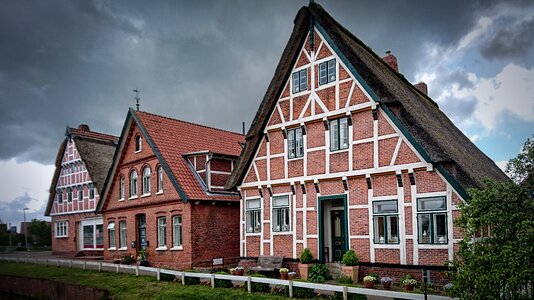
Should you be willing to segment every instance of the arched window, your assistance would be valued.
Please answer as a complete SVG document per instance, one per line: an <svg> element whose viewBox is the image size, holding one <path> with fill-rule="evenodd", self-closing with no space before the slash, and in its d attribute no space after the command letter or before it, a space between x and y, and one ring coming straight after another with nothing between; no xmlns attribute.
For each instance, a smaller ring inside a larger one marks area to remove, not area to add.
<svg viewBox="0 0 534 300"><path fill-rule="evenodd" d="M148 166L143 169L143 194L150 194L150 178L151 172L149 167Z"/></svg>
<svg viewBox="0 0 534 300"><path fill-rule="evenodd" d="M122 175L120 178L119 198L120 199L124 199L124 178Z"/></svg>
<svg viewBox="0 0 534 300"><path fill-rule="evenodd" d="M134 169L130 174L130 197L138 196L137 195L137 173Z"/></svg>
<svg viewBox="0 0 534 300"><path fill-rule="evenodd" d="M158 192L163 192L163 171L161 166L160 165L157 169L157 184Z"/></svg>
<svg viewBox="0 0 534 300"><path fill-rule="evenodd" d="M141 136L139 135L138 134L135 138L135 151L137 152L141 151Z"/></svg>

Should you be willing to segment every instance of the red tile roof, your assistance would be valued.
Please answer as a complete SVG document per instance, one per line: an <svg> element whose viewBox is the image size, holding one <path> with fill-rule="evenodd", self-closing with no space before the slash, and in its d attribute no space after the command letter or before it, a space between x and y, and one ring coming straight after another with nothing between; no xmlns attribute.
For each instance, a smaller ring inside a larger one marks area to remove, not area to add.
<svg viewBox="0 0 534 300"><path fill-rule="evenodd" d="M161 154L162 157L168 165L182 189L190 200L235 200L239 199L238 195L208 195L196 178L183 155L189 153L203 151L207 150L217 154L221 154L239 157L242 149L239 143L244 141L244 136L237 133L174 119L145 112L136 112L131 110L137 117L143 127L152 140L154 145Z"/></svg>

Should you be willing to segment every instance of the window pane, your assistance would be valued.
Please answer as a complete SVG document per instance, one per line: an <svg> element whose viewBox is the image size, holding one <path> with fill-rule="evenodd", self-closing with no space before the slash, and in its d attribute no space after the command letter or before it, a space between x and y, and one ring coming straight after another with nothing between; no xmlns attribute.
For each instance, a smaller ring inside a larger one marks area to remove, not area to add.
<svg viewBox="0 0 534 300"><path fill-rule="evenodd" d="M305 91L307 88L307 69L303 69L305 70L300 71L300 91Z"/></svg>
<svg viewBox="0 0 534 300"><path fill-rule="evenodd" d="M338 120L334 120L330 121L330 146L331 150L338 150L339 148L339 124Z"/></svg>
<svg viewBox="0 0 534 300"><path fill-rule="evenodd" d="M273 209L273 216L272 214L273 220L272 218L273 226L273 231L277 231L275 232L281 231L280 217L281 211L280 209Z"/></svg>
<svg viewBox="0 0 534 300"><path fill-rule="evenodd" d="M433 215L434 239L434 243L447 243L447 239L446 220L446 214L435 214Z"/></svg>
<svg viewBox="0 0 534 300"><path fill-rule="evenodd" d="M120 221L119 224L120 229L119 238L120 247L122 248L126 248L127 246L127 233L126 222L124 221Z"/></svg>
<svg viewBox="0 0 534 300"><path fill-rule="evenodd" d="M386 242L385 233L385 217L383 216L375 216L374 219L374 231L375 231L374 235L375 243L384 243Z"/></svg>
<svg viewBox="0 0 534 300"><path fill-rule="evenodd" d="M418 217L418 225L419 243L423 243L423 244L427 243L431 243L430 236L431 236L430 227L430 215L428 214L419 214Z"/></svg>
<svg viewBox="0 0 534 300"><path fill-rule="evenodd" d="M261 217L260 210L255 210L254 213L254 223L255 225L254 232L261 232Z"/></svg>
<svg viewBox="0 0 534 300"><path fill-rule="evenodd" d="M446 206L445 197L432 197L428 198L419 198L418 201L418 210L422 211L427 210L442 210L446 209Z"/></svg>
<svg viewBox="0 0 534 300"><path fill-rule="evenodd" d="M165 247L166 245L166 219L165 217L161 217L159 218L158 219L158 247Z"/></svg>
<svg viewBox="0 0 534 300"><path fill-rule="evenodd" d="M377 201L373 202L373 212L376 213L397 213L398 211L397 204L397 200L388 200L386 201Z"/></svg>
<svg viewBox="0 0 534 300"><path fill-rule="evenodd" d="M340 149L344 149L348 148L348 122L347 118L343 118L339 120L340 124Z"/></svg>
<svg viewBox="0 0 534 300"><path fill-rule="evenodd" d="M295 155L298 157L302 157L303 155L303 141L302 128L298 127L300 128L295 129L296 150L296 151Z"/></svg>
<svg viewBox="0 0 534 300"><path fill-rule="evenodd" d="M173 245L174 247L178 247L182 245L182 217L180 216L174 216L173 219Z"/></svg>
<svg viewBox="0 0 534 300"><path fill-rule="evenodd" d="M103 248L103 226L101 223L100 225L96 225L95 237L96 239L96 248Z"/></svg>
<svg viewBox="0 0 534 300"><path fill-rule="evenodd" d="M295 130L289 130L288 133L288 146L289 158L294 158L295 156Z"/></svg>
<svg viewBox="0 0 534 300"><path fill-rule="evenodd" d="M163 190L163 173L161 165L159 168L158 166L158 192L162 192Z"/></svg>
<svg viewBox="0 0 534 300"><path fill-rule="evenodd" d="M319 84L323 84L327 83L327 65L326 63L322 63L320 64L319 65Z"/></svg>
<svg viewBox="0 0 534 300"><path fill-rule="evenodd" d="M247 209L261 208L260 207L260 199L250 199L252 200L247 200Z"/></svg>
<svg viewBox="0 0 534 300"><path fill-rule="evenodd" d="M254 212L252 211L250 211L246 213L246 231L249 232L254 232L254 219L253 221Z"/></svg>
<svg viewBox="0 0 534 300"><path fill-rule="evenodd" d="M285 231L290 231L290 219L289 208L285 208L284 210L283 208L283 215L282 230Z"/></svg>
<svg viewBox="0 0 534 300"><path fill-rule="evenodd" d="M83 247L86 248L93 248L94 246L94 238L93 225L88 225L90 226L83 226Z"/></svg>
<svg viewBox="0 0 534 300"><path fill-rule="evenodd" d="M298 72L296 72L292 74L292 83L293 91L294 93L299 91L299 76Z"/></svg>
<svg viewBox="0 0 534 300"><path fill-rule="evenodd" d="M275 196L277 197L273 197L273 207L278 206L288 206L289 204L289 197L287 196Z"/></svg>
<svg viewBox="0 0 534 300"><path fill-rule="evenodd" d="M115 233L116 232L114 228L110 229L109 230L109 246L110 248L114 248L116 247L115 240L116 242Z"/></svg>
<svg viewBox="0 0 534 300"><path fill-rule="evenodd" d="M336 77L336 71L335 66L336 68L335 59L332 60L328 61L328 82L330 82L335 81Z"/></svg>
<svg viewBox="0 0 534 300"><path fill-rule="evenodd" d="M398 228L398 218L395 214L394 216L387 216L387 220L388 230L387 235L388 243L397 243L399 242L398 235L399 237Z"/></svg>

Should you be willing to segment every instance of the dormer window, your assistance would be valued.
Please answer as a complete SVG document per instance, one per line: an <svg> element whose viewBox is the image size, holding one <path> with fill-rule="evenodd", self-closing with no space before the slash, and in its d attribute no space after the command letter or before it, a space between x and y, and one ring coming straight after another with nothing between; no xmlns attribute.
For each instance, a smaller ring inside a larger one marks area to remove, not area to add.
<svg viewBox="0 0 534 300"><path fill-rule="evenodd" d="M337 60L333 59L319 64L319 84L322 85L332 82L336 80L336 61Z"/></svg>
<svg viewBox="0 0 534 300"><path fill-rule="evenodd" d="M135 152L140 152L141 150L141 136L139 135L138 134L135 138Z"/></svg>
<svg viewBox="0 0 534 300"><path fill-rule="evenodd" d="M307 90L307 69L303 69L292 74L292 89L293 93L296 93Z"/></svg>

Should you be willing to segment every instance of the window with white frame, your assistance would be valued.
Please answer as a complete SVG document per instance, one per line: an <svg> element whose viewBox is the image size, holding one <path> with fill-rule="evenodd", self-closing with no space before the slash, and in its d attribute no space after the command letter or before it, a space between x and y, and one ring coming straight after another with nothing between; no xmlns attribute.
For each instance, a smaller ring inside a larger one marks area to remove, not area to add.
<svg viewBox="0 0 534 300"><path fill-rule="evenodd" d="M93 183L91 183L88 185L89 193L89 199L94 199L95 197L95 191Z"/></svg>
<svg viewBox="0 0 534 300"><path fill-rule="evenodd" d="M157 238L158 244L158 248L162 247L166 247L167 243L166 242L166 217L158 217L157 220L157 224L158 240Z"/></svg>
<svg viewBox="0 0 534 300"><path fill-rule="evenodd" d="M304 153L303 144L303 137L302 130L301 126L296 128L287 130L288 146L288 156L289 158L293 158L302 157Z"/></svg>
<svg viewBox="0 0 534 300"><path fill-rule="evenodd" d="M250 199L246 201L246 232L251 233L256 233L261 232L261 199Z"/></svg>
<svg viewBox="0 0 534 300"><path fill-rule="evenodd" d="M143 168L143 175L142 186L143 194L150 194L150 178L151 172L149 167L147 166Z"/></svg>
<svg viewBox="0 0 534 300"><path fill-rule="evenodd" d="M137 174L136 170L132 170L130 174L130 197L133 197L137 196Z"/></svg>
<svg viewBox="0 0 534 300"><path fill-rule="evenodd" d="M395 244L399 243L399 226L398 209L397 200L388 200L384 201L373 201L373 214L374 236L374 242L378 244Z"/></svg>
<svg viewBox="0 0 534 300"><path fill-rule="evenodd" d="M58 203L62 204L61 203L63 202L63 194L62 190L57 190L57 197Z"/></svg>
<svg viewBox="0 0 534 300"><path fill-rule="evenodd" d="M68 237L68 222L66 221L57 221L55 225L56 225L55 228L56 236L57 238L64 237Z"/></svg>
<svg viewBox="0 0 534 300"><path fill-rule="evenodd" d="M292 74L292 89L293 93L295 93L307 90L307 69L303 69Z"/></svg>
<svg viewBox="0 0 534 300"><path fill-rule="evenodd" d="M83 200L84 195L83 190L83 186L78 186L77 188L78 196L78 200L81 201Z"/></svg>
<svg viewBox="0 0 534 300"><path fill-rule="evenodd" d="M321 85L326 84L332 82L336 80L336 62L335 58L330 60L319 64L319 84Z"/></svg>
<svg viewBox="0 0 534 300"><path fill-rule="evenodd" d="M68 187L70 188L67 188L67 199L69 203L72 202L73 196L72 188Z"/></svg>
<svg viewBox="0 0 534 300"><path fill-rule="evenodd" d="M446 196L441 196L437 197L417 198L418 240L420 244L448 244L447 228Z"/></svg>
<svg viewBox="0 0 534 300"><path fill-rule="evenodd" d="M163 171L161 166L160 165L157 169L157 185L158 191L159 193L163 192Z"/></svg>
<svg viewBox="0 0 534 300"><path fill-rule="evenodd" d="M176 215L178 216L173 216L173 247L176 248L182 247L182 216L180 215Z"/></svg>
<svg viewBox="0 0 534 300"><path fill-rule="evenodd" d="M119 224L119 244L120 248L127 248L127 230L126 221L120 221Z"/></svg>
<svg viewBox="0 0 534 300"><path fill-rule="evenodd" d="M109 248L116 248L116 235L115 222L109 222L107 227L108 231L109 244Z"/></svg>
<svg viewBox="0 0 534 300"><path fill-rule="evenodd" d="M329 124L330 140L330 150L335 151L335 150L346 149L349 147L349 139L348 128L349 130L348 121L348 117L340 118L339 119L331 120Z"/></svg>
<svg viewBox="0 0 534 300"><path fill-rule="evenodd" d="M139 135L138 134L135 138L135 152L137 152L141 151L141 136Z"/></svg>
<svg viewBox="0 0 534 300"><path fill-rule="evenodd" d="M124 176L121 176L120 178L119 195L119 199L124 199Z"/></svg>
<svg viewBox="0 0 534 300"><path fill-rule="evenodd" d="M272 216L273 232L281 232L290 231L290 215L289 196L277 196L273 197L272 202Z"/></svg>

